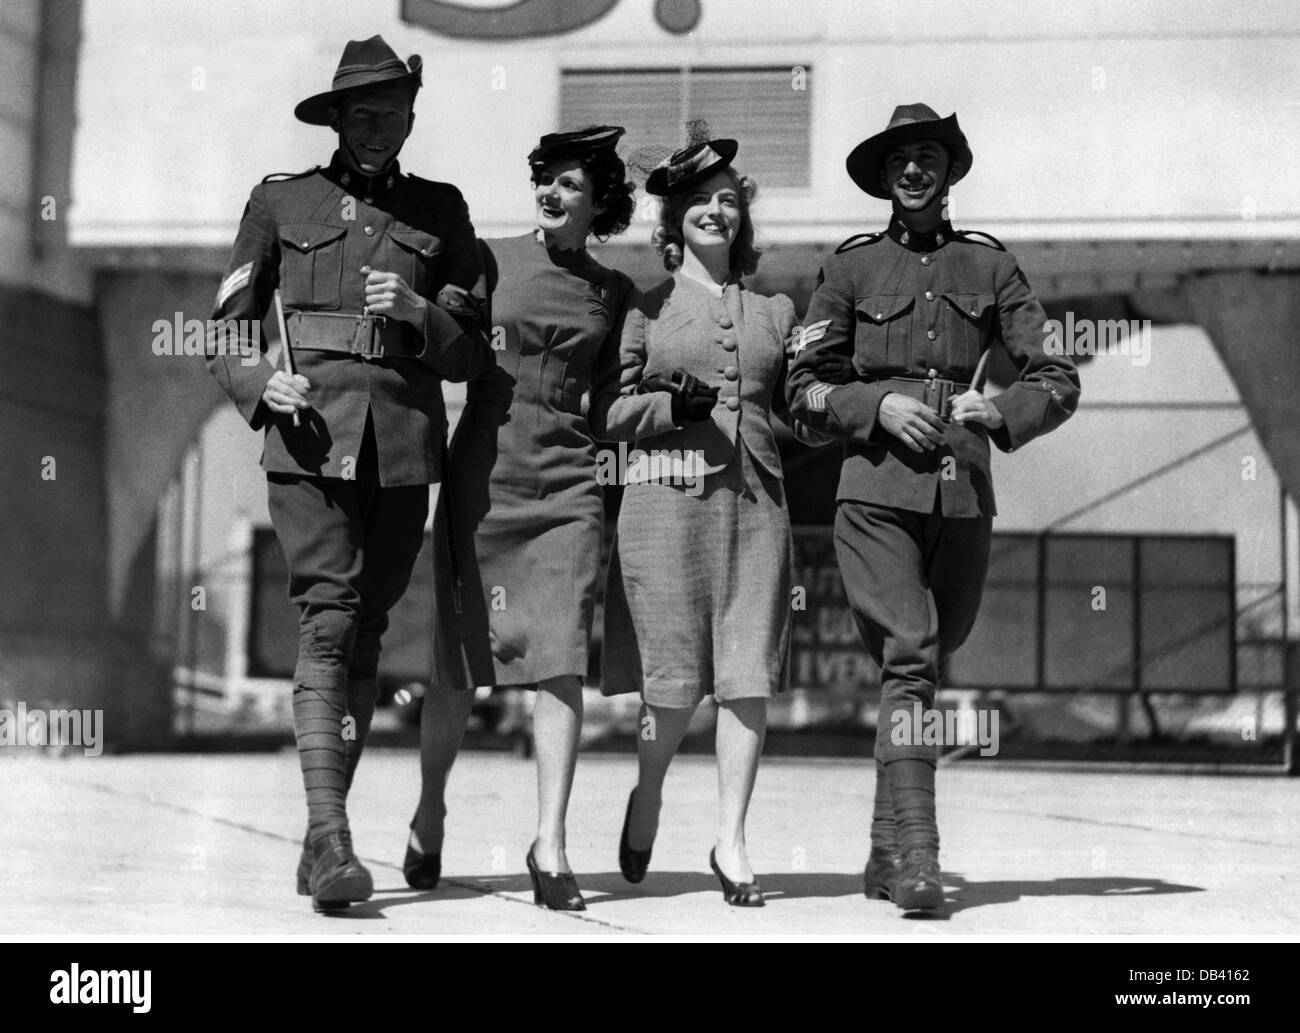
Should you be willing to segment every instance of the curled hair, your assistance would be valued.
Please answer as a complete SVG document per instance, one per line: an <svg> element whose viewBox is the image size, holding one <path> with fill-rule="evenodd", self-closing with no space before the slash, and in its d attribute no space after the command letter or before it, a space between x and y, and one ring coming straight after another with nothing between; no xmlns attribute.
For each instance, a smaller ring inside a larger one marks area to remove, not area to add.
<svg viewBox="0 0 1300 1033"><path fill-rule="evenodd" d="M741 219L740 227L730 247L729 269L732 279L750 275L756 271L762 251L755 244L755 232L749 209L757 195L757 183L727 166L720 172L729 179L738 196ZM694 192L689 189L680 193L671 194L661 200L659 221L652 238L656 250L662 257L665 268L672 273L682 266L684 242L683 227L684 216Z"/></svg>
<svg viewBox="0 0 1300 1033"><path fill-rule="evenodd" d="M596 151L575 156L592 186L593 205L604 210L594 216L589 232L601 242L629 228L635 209L634 199L635 185L627 179L627 172L623 160L610 148L602 148ZM536 186L546 162L532 165L531 183ZM557 156L554 160L563 160Z"/></svg>

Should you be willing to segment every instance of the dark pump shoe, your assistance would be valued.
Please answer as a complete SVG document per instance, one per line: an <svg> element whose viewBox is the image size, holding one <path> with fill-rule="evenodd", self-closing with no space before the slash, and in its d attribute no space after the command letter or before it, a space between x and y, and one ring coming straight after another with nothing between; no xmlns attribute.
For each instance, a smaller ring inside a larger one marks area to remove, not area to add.
<svg viewBox="0 0 1300 1033"><path fill-rule="evenodd" d="M585 902L578 887L575 876L571 873L548 873L539 870L534 859L535 842L527 854L526 863L534 893L534 903L558 911L586 911Z"/></svg>
<svg viewBox="0 0 1300 1033"><path fill-rule="evenodd" d="M731 881L721 870L716 860L716 850L711 850L709 858L710 867L720 880L724 898L729 905L739 907L760 907L765 906L762 889L758 882L748 882L736 883Z"/></svg>
<svg viewBox="0 0 1300 1033"><path fill-rule="evenodd" d="M895 851L873 845L864 872L864 894L868 899L892 901L894 899L895 885L898 874L899 862Z"/></svg>
<svg viewBox="0 0 1300 1033"><path fill-rule="evenodd" d="M408 841L402 867L403 873L408 886L415 889L429 891L437 888L441 873L441 853L425 853L413 846L412 841L419 842L414 833L414 821L411 825L411 836Z"/></svg>
<svg viewBox="0 0 1300 1033"><path fill-rule="evenodd" d="M313 863L309 879L313 908L319 912L346 909L350 904L369 900L374 892L372 876L353 852L350 833L346 830L328 831L312 841Z"/></svg>
<svg viewBox="0 0 1300 1033"><path fill-rule="evenodd" d="M897 907L904 911L935 911L944 904L944 896L937 851L933 849L921 847L910 850L902 859L895 884L893 900Z"/></svg>
<svg viewBox="0 0 1300 1033"><path fill-rule="evenodd" d="M628 830L635 792L635 787L629 795L619 846L619 864L622 875L630 883L640 883L646 875L652 854L652 849L642 850L634 850L630 847L628 839Z"/></svg>

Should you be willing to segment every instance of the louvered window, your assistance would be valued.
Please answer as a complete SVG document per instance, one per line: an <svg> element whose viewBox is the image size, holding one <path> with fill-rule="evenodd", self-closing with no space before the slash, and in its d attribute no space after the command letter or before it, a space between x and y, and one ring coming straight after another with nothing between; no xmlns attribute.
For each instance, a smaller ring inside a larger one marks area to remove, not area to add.
<svg viewBox="0 0 1300 1033"><path fill-rule="evenodd" d="M574 129L593 124L617 124L627 128L626 145L629 154L645 147L671 150L684 144L686 137L685 123L699 118L707 122L711 136L736 138L741 145L736 167L759 182L760 188L802 188L810 184L811 69L806 66L784 67L565 70L562 74L560 105L562 130Z"/></svg>

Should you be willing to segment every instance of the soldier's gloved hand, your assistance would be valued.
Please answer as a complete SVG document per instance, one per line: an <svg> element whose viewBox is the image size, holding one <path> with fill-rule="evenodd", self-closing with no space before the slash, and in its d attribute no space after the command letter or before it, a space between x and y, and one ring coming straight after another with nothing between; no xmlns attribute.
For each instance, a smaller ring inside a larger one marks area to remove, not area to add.
<svg viewBox="0 0 1300 1033"><path fill-rule="evenodd" d="M850 357L827 350L821 350L804 366L813 372L815 379L823 383L841 385L855 381L858 378Z"/></svg>
<svg viewBox="0 0 1300 1033"><path fill-rule="evenodd" d="M663 391L672 394L672 420L678 425L688 422L702 422L710 417L718 396L718 388L706 384L680 367L675 369L668 375L653 373L643 377L637 391L641 393Z"/></svg>
<svg viewBox="0 0 1300 1033"><path fill-rule="evenodd" d="M262 400L272 411L287 415L303 409L310 408L311 404L307 397L311 389L310 383L304 376L297 374L291 375L283 370L276 370L263 391Z"/></svg>
<svg viewBox="0 0 1300 1033"><path fill-rule="evenodd" d="M424 298L414 292L398 273L372 270L369 266L361 268L366 275L365 286L365 311L370 314L381 315L406 322L418 328L423 328L427 302Z"/></svg>
<svg viewBox="0 0 1300 1033"><path fill-rule="evenodd" d="M896 392L892 392L885 395L880 404L877 420L885 430L902 441L912 450L918 453L934 450L944 439L942 421L932 408L916 399Z"/></svg>

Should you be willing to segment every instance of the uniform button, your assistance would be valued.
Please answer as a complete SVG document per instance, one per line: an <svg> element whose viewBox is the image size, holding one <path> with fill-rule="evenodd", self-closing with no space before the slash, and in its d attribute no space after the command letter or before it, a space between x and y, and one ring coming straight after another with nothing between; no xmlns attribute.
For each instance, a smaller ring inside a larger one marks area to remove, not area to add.
<svg viewBox="0 0 1300 1033"><path fill-rule="evenodd" d="M373 204L373 199L370 197L364 197L363 199L364 203L369 204Z"/></svg>
<svg viewBox="0 0 1300 1033"><path fill-rule="evenodd" d="M301 242L301 246L305 251L309 246L309 242L305 240Z"/></svg>
<svg viewBox="0 0 1300 1033"><path fill-rule="evenodd" d="M721 343L723 348L728 351L736 351L736 343L735 338L727 337L722 339Z"/></svg>
<svg viewBox="0 0 1300 1033"><path fill-rule="evenodd" d="M927 290L924 296L927 301L934 301L935 297L934 292Z"/></svg>
<svg viewBox="0 0 1300 1033"><path fill-rule="evenodd" d="M883 312L877 312L875 317L878 321L883 319Z"/></svg>
<svg viewBox="0 0 1300 1033"><path fill-rule="evenodd" d="M734 381L738 379L739 375L739 371L737 367L733 366L729 366L724 369L723 374L725 378L730 381Z"/></svg>
<svg viewBox="0 0 1300 1033"><path fill-rule="evenodd" d="M928 265L930 261L930 257L927 255L921 257L920 261L922 265Z"/></svg>
<svg viewBox="0 0 1300 1033"><path fill-rule="evenodd" d="M718 326L724 329L730 329L733 325L732 321L728 316L724 316L718 320Z"/></svg>
<svg viewBox="0 0 1300 1033"><path fill-rule="evenodd" d="M729 411L734 412L740 408L740 398L732 396L734 397L728 397L725 401L725 406Z"/></svg>
<svg viewBox="0 0 1300 1033"><path fill-rule="evenodd" d="M932 341L936 339L937 335L934 330L929 330L926 335L928 339Z"/></svg>
<svg viewBox="0 0 1300 1033"><path fill-rule="evenodd" d="M365 226L363 232L368 236L373 236L374 232L374 228L370 226Z"/></svg>

